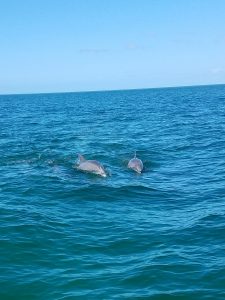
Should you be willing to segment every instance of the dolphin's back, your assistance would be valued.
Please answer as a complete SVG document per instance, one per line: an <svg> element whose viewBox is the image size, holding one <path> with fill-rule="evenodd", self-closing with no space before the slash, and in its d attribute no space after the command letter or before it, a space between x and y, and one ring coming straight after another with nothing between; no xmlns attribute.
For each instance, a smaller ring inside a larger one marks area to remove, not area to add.
<svg viewBox="0 0 225 300"><path fill-rule="evenodd" d="M86 160L82 162L78 165L78 169L85 171L87 171L94 172L99 171L100 167L101 169L101 165L98 161L92 160Z"/></svg>
<svg viewBox="0 0 225 300"><path fill-rule="evenodd" d="M128 168L129 168L140 171L140 173L143 169L143 164L141 160L135 157L134 158L130 160L128 164Z"/></svg>

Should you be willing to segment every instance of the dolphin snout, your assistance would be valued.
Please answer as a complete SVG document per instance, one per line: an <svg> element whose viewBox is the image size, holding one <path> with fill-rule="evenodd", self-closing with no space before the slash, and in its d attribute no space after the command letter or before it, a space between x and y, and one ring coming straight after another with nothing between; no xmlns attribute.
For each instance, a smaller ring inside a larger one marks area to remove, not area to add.
<svg viewBox="0 0 225 300"><path fill-rule="evenodd" d="M139 173L143 172L142 171L142 169L138 167L137 166L136 171Z"/></svg>
<svg viewBox="0 0 225 300"><path fill-rule="evenodd" d="M107 177L107 175L104 169L102 169L101 171L100 169L99 175L103 177Z"/></svg>

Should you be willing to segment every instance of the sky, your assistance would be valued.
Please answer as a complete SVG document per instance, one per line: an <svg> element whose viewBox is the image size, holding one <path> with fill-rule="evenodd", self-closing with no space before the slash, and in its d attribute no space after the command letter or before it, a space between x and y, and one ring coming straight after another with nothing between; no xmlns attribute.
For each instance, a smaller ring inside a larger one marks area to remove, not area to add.
<svg viewBox="0 0 225 300"><path fill-rule="evenodd" d="M225 0L89 0L19 0L0 0L0 94L83 91L144 88L225 83Z"/></svg>

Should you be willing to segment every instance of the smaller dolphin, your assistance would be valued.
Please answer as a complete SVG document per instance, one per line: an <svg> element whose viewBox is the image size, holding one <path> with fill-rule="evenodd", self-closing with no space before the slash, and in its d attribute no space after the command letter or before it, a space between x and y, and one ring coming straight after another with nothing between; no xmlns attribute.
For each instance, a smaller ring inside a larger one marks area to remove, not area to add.
<svg viewBox="0 0 225 300"><path fill-rule="evenodd" d="M86 160L82 155L78 154L78 165L75 167L79 170L99 175L103 177L105 177L107 176L105 171L103 167L98 161L94 160Z"/></svg>
<svg viewBox="0 0 225 300"><path fill-rule="evenodd" d="M129 168L140 174L142 172L143 168L143 164L141 160L136 157L136 150L135 153L134 158L131 159L128 164L128 168Z"/></svg>

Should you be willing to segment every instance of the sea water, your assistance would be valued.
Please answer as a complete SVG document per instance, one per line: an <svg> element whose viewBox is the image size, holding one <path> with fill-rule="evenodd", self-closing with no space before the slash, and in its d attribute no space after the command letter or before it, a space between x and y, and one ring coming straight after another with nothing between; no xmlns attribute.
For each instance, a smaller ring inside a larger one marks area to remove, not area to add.
<svg viewBox="0 0 225 300"><path fill-rule="evenodd" d="M14 95L0 96L0 300L19 299L23 300L122 299L225 299L225 85L211 86L77 93ZM105 178L80 172L74 168L78 152L87 158L99 160L105 167L109 176ZM127 169L127 163L133 156L135 151L144 164L144 172L140 175Z"/></svg>

